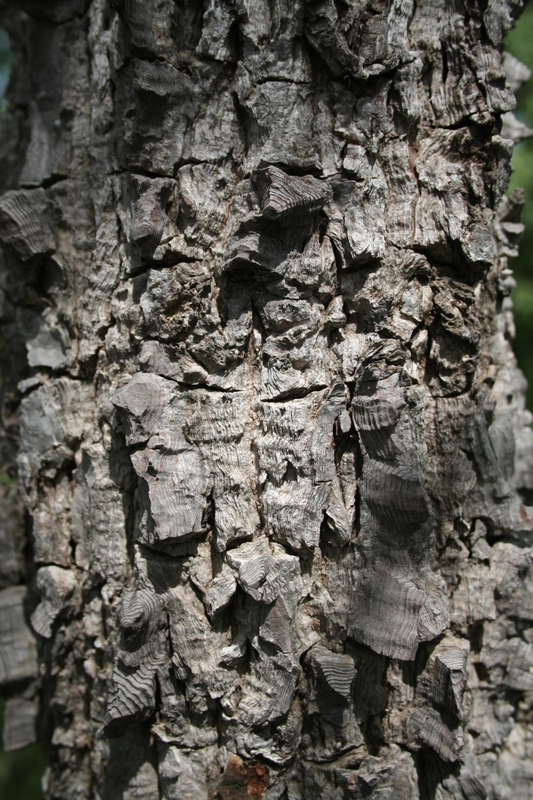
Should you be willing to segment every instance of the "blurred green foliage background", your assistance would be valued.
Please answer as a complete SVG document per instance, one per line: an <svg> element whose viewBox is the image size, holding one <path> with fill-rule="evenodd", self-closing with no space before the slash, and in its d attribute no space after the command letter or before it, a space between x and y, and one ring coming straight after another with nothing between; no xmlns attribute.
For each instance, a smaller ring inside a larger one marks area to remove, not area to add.
<svg viewBox="0 0 533 800"><path fill-rule="evenodd" d="M526 202L522 217L525 227L525 232L520 245L520 255L509 264L514 269L517 286L513 294L514 311L516 330L514 348L519 364L527 379L529 386L527 395L528 407L533 411L533 138L516 146L513 157L514 172L512 176L509 192L518 187L524 188ZM533 71L533 3L529 3L515 27L506 37L505 48ZM518 93L515 115L530 128L533 128L533 77Z"/></svg>
<svg viewBox="0 0 533 800"><path fill-rule="evenodd" d="M41 789L41 777L44 771L45 765L41 745L34 745L17 752L7 753L0 749L0 800L39 800L43 797ZM0 731L3 726L4 702L0 699Z"/></svg>
<svg viewBox="0 0 533 800"><path fill-rule="evenodd" d="M508 192L517 187L524 187L526 200L523 218L526 228L520 248L520 255L512 263L517 283L513 296L516 330L515 351L519 364L528 379L528 407L533 410L533 139L516 146L513 158L514 171ZM40 783L44 768L44 761L41 749L37 744L17 753L5 753L0 749L0 800L40 800L42 793ZM504 47L533 71L533 4L528 4L515 29L506 38ZM0 113L5 109L6 103L4 97L12 61L7 33L0 28ZM533 79L519 91L516 117L533 129ZM0 732L3 724L4 702L0 699Z"/></svg>

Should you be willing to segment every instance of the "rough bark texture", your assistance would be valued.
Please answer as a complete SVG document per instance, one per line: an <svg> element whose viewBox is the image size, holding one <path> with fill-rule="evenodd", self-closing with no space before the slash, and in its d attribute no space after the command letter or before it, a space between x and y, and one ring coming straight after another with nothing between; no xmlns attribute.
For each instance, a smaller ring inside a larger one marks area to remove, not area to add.
<svg viewBox="0 0 533 800"><path fill-rule="evenodd" d="M46 796L58 800L218 800L533 798L533 446L521 375L512 354L511 274L507 264L520 238L520 194L505 199L513 144L530 133L512 116L515 89L528 73L514 58L501 58L500 41L521 9L521 0L20 0L2 9L18 57L2 127L0 220L4 381L0 545L0 682L9 699L4 744L19 748L39 735L47 751Z"/></svg>

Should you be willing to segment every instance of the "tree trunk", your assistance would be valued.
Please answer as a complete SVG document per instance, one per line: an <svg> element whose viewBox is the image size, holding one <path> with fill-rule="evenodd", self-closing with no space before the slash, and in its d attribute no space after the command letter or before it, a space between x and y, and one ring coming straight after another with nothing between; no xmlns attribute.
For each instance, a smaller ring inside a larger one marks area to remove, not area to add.
<svg viewBox="0 0 533 800"><path fill-rule="evenodd" d="M512 355L511 273L507 265L520 237L520 193L506 199L512 145L528 132L509 113L525 68L500 52L500 41L521 9L521 0L76 0L4 0L2 15L18 57L2 122L0 227L3 304L2 521L0 528L0 682L8 699L4 746L15 749L41 737L47 754L45 796L57 800L186 800L402 798L533 798L533 507L533 445L521 374Z"/></svg>

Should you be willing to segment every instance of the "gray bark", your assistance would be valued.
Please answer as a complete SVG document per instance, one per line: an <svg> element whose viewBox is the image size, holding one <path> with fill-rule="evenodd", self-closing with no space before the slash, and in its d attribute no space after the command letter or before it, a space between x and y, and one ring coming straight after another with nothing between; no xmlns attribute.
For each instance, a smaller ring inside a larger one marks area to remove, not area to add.
<svg viewBox="0 0 533 800"><path fill-rule="evenodd" d="M47 753L46 796L58 800L201 800L353 798L533 798L533 444L522 379L512 352L511 272L507 264L521 238L521 193L506 198L512 146L531 133L512 116L513 92L528 75L522 64L501 55L501 39L521 9L520 0L291 0L26 0L1 6L18 57L1 134L0 220L4 381L0 545L0 683L8 699L4 745L17 748L40 736Z"/></svg>

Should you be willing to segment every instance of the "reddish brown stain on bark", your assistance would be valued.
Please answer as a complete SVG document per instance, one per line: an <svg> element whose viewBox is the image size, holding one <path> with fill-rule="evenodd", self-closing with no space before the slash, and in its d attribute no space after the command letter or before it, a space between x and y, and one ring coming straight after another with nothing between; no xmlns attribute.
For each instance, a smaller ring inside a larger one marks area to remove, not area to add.
<svg viewBox="0 0 533 800"><path fill-rule="evenodd" d="M528 515L528 513L524 504L520 504L519 509L519 513L521 518L523 522L527 524L526 527L529 528L533 527L533 521Z"/></svg>
<svg viewBox="0 0 533 800"><path fill-rule="evenodd" d="M267 767L255 761L243 762L237 755L231 755L220 781L217 794L218 800L261 800L267 787L269 771Z"/></svg>

